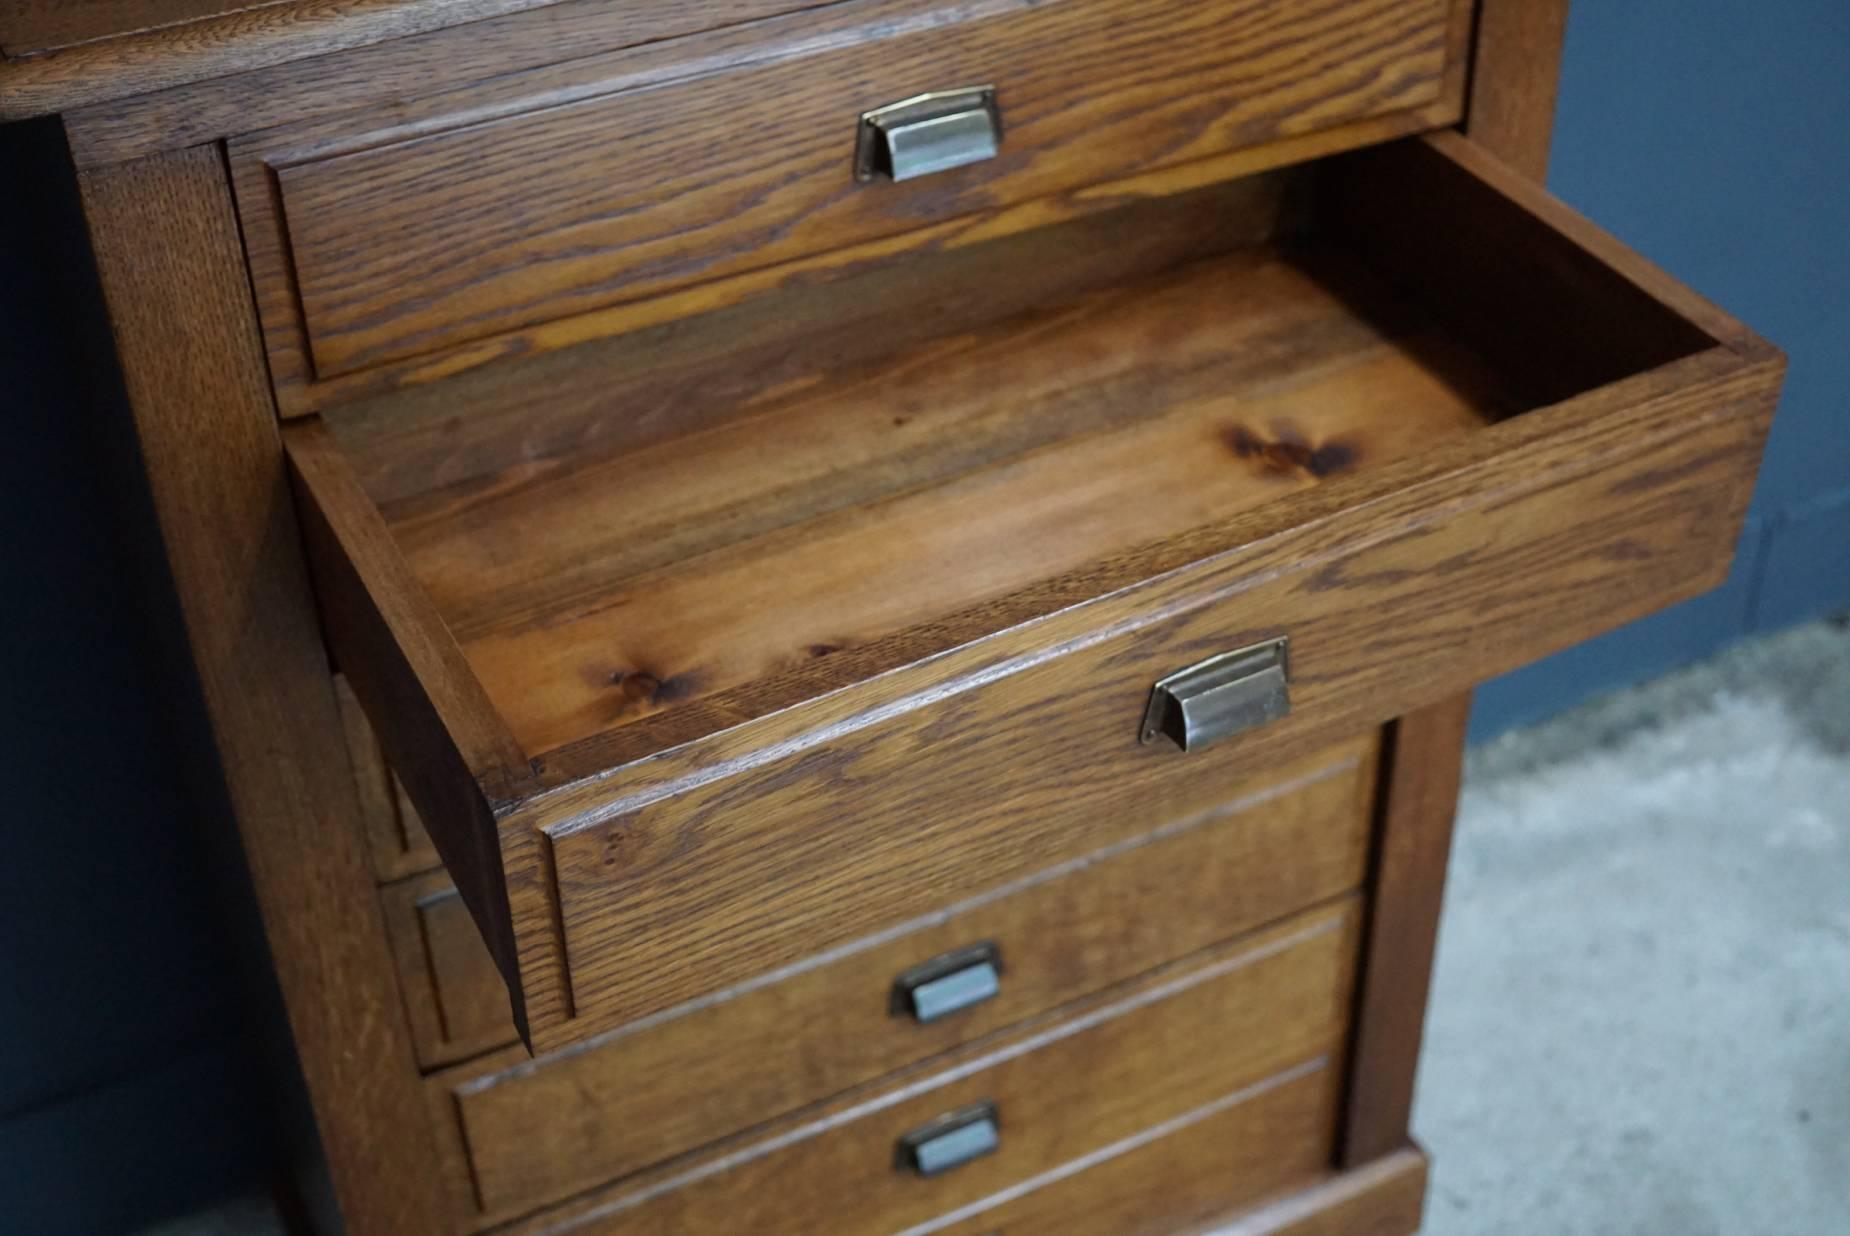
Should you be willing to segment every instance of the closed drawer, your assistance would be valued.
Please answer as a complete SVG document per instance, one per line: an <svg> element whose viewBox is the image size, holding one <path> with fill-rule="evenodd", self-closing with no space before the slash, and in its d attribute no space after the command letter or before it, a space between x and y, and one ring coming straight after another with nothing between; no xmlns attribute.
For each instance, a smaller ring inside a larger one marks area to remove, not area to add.
<svg viewBox="0 0 1850 1236"><path fill-rule="evenodd" d="M944 1216L922 1230L952 1236L1172 1236L1413 1236L1421 1227L1427 1176L1423 1153L1410 1146L1348 1173L1331 1170L1331 1148L1300 1134L1339 1101L1340 1068L1294 1069L1259 1091L1213 1102L1107 1149L1069 1170L1050 1172L1007 1191L989 1204Z"/></svg>
<svg viewBox="0 0 1850 1236"><path fill-rule="evenodd" d="M652 1233L933 1231L1005 1202L1009 1195L1125 1151L1139 1139L1225 1111L1242 1111L1215 1157L1217 1172L1263 1162L1251 1178L1222 1178L1221 1188L1233 1204L1270 1192L1276 1170L1309 1172L1333 1153L1336 1101L1357 944L1357 903L1348 900L1195 957L899 1079L847 1096L754 1135L723 1144L600 1195L590 1195L514 1229ZM936 1173L921 1175L906 1147L927 1142L921 1156ZM949 1143L919 1134L956 1125L968 1121Z"/></svg>
<svg viewBox="0 0 1850 1236"><path fill-rule="evenodd" d="M1201 257L1009 319L844 367L820 321L815 372L794 375L783 343L763 373L683 323L681 346L714 350L650 397L667 407L722 373L741 415L656 441L497 462L454 411L434 417L424 448L478 470L449 488L378 505L363 478L402 474L355 421L294 421L287 431L328 638L487 939L534 1044L549 1049L710 993L1217 803L1254 770L1376 725L1713 584L1725 575L1783 367L1777 352L1460 139L1439 136L1299 168L1268 199L1236 185L1210 204L1288 204L1270 242ZM1202 752L1140 740L1154 683L1205 658L1287 639L1289 711ZM1002 241L985 258L1004 283L1024 251Z"/></svg>
<svg viewBox="0 0 1850 1236"><path fill-rule="evenodd" d="M1034 874L1019 885L927 915L837 952L530 1065L521 1049L432 1079L433 1105L474 1185L462 1206L487 1218L511 1215L648 1166L960 1046L1361 885L1367 857L1376 743L1371 736L1283 768L1204 817L1178 821L1149 837ZM470 1001L505 1015L506 998L480 942L471 941L477 960L467 981Z"/></svg>
<svg viewBox="0 0 1850 1236"><path fill-rule="evenodd" d="M507 990L457 890L446 874L437 872L385 886L379 891L419 1064L430 1070L498 1049L518 1039L509 1012Z"/></svg>
<svg viewBox="0 0 1850 1236"><path fill-rule="evenodd" d="M336 674L335 689L355 781L362 827L375 873L382 882L426 872L439 866L441 861L397 778L391 773L378 740L345 678Z"/></svg>
<svg viewBox="0 0 1850 1236"><path fill-rule="evenodd" d="M1052 1181L969 1217L931 1230L957 1236L1165 1236L1412 1236L1421 1229L1428 1173L1423 1152L1410 1146L1353 1171L1307 1173L1287 1155L1282 1162L1260 1147L1248 1164L1248 1123L1290 1119L1253 1105L1219 1113L1173 1134L1168 1132L1096 1167ZM1252 1180L1292 1179L1296 1187L1280 1190L1255 1203ZM1283 1092L1266 1106L1292 1101Z"/></svg>
<svg viewBox="0 0 1850 1236"><path fill-rule="evenodd" d="M451 97L415 101L384 130L373 116L264 135L241 148L246 204L261 234L253 251L280 374L322 381L426 354L444 371L478 356L530 351L521 329L676 289L894 237L1080 188L1392 115L1400 132L1446 123L1458 115L1467 4L1459 0L1352 0L1322 5L1243 0L853 0L815 12L485 82ZM924 93L993 85L1001 138L992 158L902 182L864 182L855 175L861 115Z"/></svg>

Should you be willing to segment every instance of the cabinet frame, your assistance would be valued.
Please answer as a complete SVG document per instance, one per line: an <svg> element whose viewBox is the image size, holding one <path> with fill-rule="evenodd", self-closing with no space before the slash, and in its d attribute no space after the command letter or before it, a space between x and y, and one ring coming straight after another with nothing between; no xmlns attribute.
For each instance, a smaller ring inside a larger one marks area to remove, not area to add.
<svg viewBox="0 0 1850 1236"><path fill-rule="evenodd" d="M134 111L50 60L5 64L0 84L27 89L1 115L90 105L68 121L96 260L176 591L340 1209L355 1235L441 1231L458 1223L446 1200L438 1133L428 1108L378 896L334 685L312 599L224 156L223 133L189 129L189 145L164 150L148 130L122 121ZM1341 1223L1403 1215L1423 1169L1407 1128L1470 701L1464 696L1397 721L1384 767L1374 875L1339 1167L1324 1191ZM1546 166L1567 0L1480 0L1466 131L1502 158L1539 179ZM255 67L202 53L169 75L141 71L157 110L211 86L198 64L306 81L314 62ZM1243 1231L1338 1231L1314 1208L1281 1206L1273 1223L1256 1216ZM390 43L365 49L368 65L390 64ZM112 49L131 71L146 48ZM466 28L423 36L454 47Z"/></svg>

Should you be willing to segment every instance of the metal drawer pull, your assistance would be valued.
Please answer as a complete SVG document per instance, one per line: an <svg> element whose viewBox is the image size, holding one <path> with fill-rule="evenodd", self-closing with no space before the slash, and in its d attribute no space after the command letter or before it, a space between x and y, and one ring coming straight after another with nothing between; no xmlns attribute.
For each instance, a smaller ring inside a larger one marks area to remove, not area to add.
<svg viewBox="0 0 1850 1236"><path fill-rule="evenodd" d="M1281 638L1215 657L1160 680L1153 690L1143 722L1141 741L1147 745L1164 736L1185 752L1198 750L1226 738L1285 717L1290 712L1288 639Z"/></svg>
<svg viewBox="0 0 1850 1236"><path fill-rule="evenodd" d="M994 1152L999 1148L999 1124L996 1105L986 1101L942 1116L907 1134L899 1140L897 1160L899 1168L927 1177L938 1175Z"/></svg>
<svg viewBox="0 0 1850 1236"><path fill-rule="evenodd" d="M856 177L864 182L882 178L903 181L990 159L999 154L1001 124L993 87L984 86L920 95L862 114L856 157Z"/></svg>
<svg viewBox="0 0 1850 1236"><path fill-rule="evenodd" d="M909 1014L920 1024L929 1023L999 995L1001 967L998 948L992 943L986 942L934 958L901 974L895 981L892 1002L895 1013Z"/></svg>

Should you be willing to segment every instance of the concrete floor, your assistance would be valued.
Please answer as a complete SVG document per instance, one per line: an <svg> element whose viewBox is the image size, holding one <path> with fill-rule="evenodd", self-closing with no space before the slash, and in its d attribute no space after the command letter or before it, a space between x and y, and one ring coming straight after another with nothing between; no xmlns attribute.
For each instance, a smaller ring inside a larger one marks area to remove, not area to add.
<svg viewBox="0 0 1850 1236"><path fill-rule="evenodd" d="M1498 741L1472 753L1447 895L1415 1124L1436 1162L1426 1230L1432 1236L1759 1236L1844 1236L1850 1232L1850 627L1828 624L1796 629Z"/></svg>
<svg viewBox="0 0 1850 1236"><path fill-rule="evenodd" d="M1442 1236L1850 1236L1850 624L1818 624L1744 646L1714 661L1614 696L1474 751L1468 766L1420 1082L1416 1132L1437 1160L1425 1232ZM260 1203L242 1204L160 1228L143 1236L276 1236L276 1223Z"/></svg>

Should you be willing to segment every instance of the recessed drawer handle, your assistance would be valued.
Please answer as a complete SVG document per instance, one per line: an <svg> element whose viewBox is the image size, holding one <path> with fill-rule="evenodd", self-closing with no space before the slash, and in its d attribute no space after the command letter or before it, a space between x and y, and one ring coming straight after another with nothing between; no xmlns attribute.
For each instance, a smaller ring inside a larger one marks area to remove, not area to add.
<svg viewBox="0 0 1850 1236"><path fill-rule="evenodd" d="M856 177L864 182L880 179L903 181L990 159L1000 153L1001 123L993 86L983 86L920 95L868 112L861 117L856 164Z"/></svg>
<svg viewBox="0 0 1850 1236"><path fill-rule="evenodd" d="M1164 736L1185 752L1198 750L1226 738L1285 717L1290 712L1288 639L1281 638L1211 658L1160 680L1153 689L1143 722L1141 741L1147 745Z"/></svg>
<svg viewBox="0 0 1850 1236"><path fill-rule="evenodd" d="M998 994L1001 969L999 951L993 943L986 942L934 958L904 972L896 979L893 990L894 1012L910 1015L922 1025L988 1000Z"/></svg>
<svg viewBox="0 0 1850 1236"><path fill-rule="evenodd" d="M994 1152L999 1148L999 1121L995 1103L985 1101L941 1116L902 1137L899 1142L897 1160L899 1168L927 1177L938 1175Z"/></svg>

